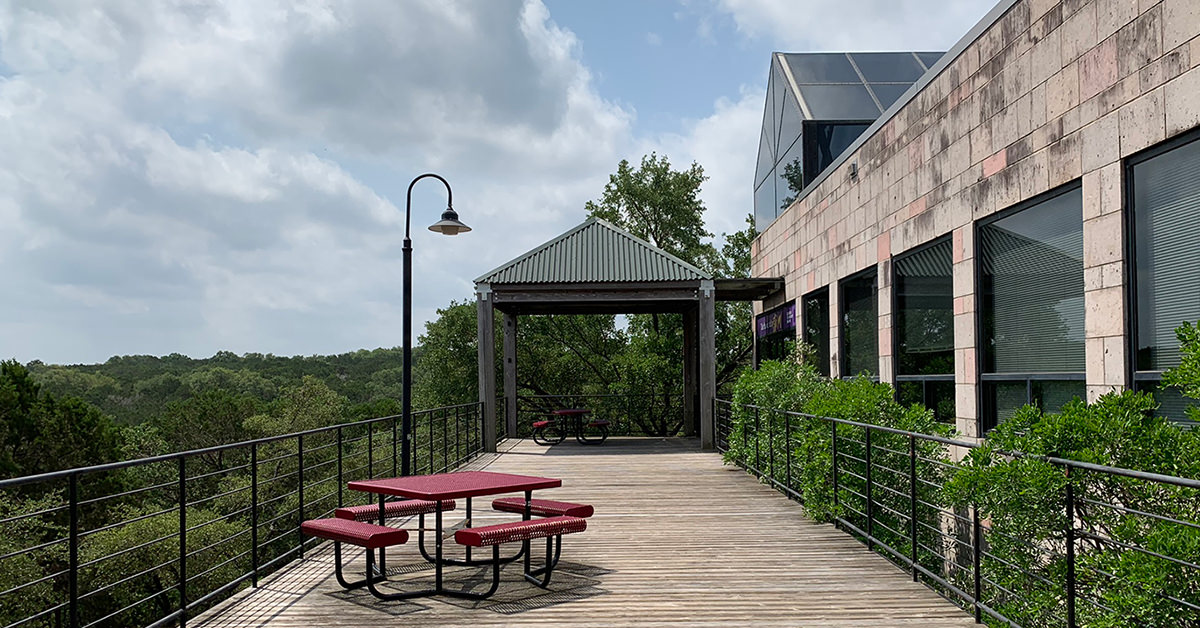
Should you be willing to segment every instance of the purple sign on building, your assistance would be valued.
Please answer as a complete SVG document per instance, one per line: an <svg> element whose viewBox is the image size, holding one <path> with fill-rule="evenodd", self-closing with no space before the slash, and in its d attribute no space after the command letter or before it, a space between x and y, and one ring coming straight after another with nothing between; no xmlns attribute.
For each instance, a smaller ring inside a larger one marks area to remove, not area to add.
<svg viewBox="0 0 1200 628"><path fill-rule="evenodd" d="M782 332L796 329L795 308L795 302L793 301L757 316L756 321L756 336L761 338Z"/></svg>

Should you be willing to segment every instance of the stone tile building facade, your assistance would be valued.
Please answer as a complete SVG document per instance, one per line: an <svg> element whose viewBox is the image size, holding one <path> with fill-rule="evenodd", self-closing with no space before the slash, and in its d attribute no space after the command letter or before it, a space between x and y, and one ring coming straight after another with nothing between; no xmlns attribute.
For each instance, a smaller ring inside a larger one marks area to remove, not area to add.
<svg viewBox="0 0 1200 628"><path fill-rule="evenodd" d="M1200 148L1200 142L1188 143L1200 125L1200 0L1004 0L767 227L762 225L753 249L753 275L785 278L785 291L757 306L760 312L794 300L798 331L828 344L830 373L850 375L846 361L875 356L880 381L905 380L907 365L897 346L913 347L912 356L943 354L941 377L926 377L952 387L952 413L962 434L976 437L1002 417L1006 400L1076 391L1092 399L1107 391L1135 386L1144 370L1150 386L1161 365L1139 339L1134 309L1176 288L1166 284L1149 298L1133 289L1138 280L1146 291L1156 276L1188 278L1163 256L1154 268L1135 268L1133 229L1142 229L1132 200L1177 180L1186 188L1171 198L1171 213L1185 222L1157 232L1200 235L1200 194L1188 190L1188 169L1133 189L1139 163L1159 153ZM912 312L897 312L897 303L918 303L927 294L944 296L945 316L938 319L939 305L928 306L933 315L914 324ZM875 329L852 330L862 297L861 286L873 286ZM1192 312L1188 283L1178 297L1183 318L1200 319L1200 305ZM945 322L943 343L900 338L925 334ZM1043 294L1023 300L1013 289L1023 285ZM1200 239L1193 239L1192 262L1200 262ZM1168 248L1166 244L1146 243L1145 251ZM1049 327L1037 327L1046 316L1057 321ZM863 347L875 335L875 353ZM1039 371L1040 359L1052 373Z"/></svg>

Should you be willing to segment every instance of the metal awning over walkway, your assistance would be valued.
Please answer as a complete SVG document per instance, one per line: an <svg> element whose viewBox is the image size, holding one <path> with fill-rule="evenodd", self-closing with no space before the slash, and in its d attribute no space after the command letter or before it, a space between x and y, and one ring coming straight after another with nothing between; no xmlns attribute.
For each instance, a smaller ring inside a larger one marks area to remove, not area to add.
<svg viewBox="0 0 1200 628"><path fill-rule="evenodd" d="M678 313L684 316L684 423L689 433L698 432L703 448L712 448L712 409L715 396L715 300L759 300L783 288L782 278L717 278L665 251L603 220L591 217L583 223L476 279L478 310L479 379L481 400L485 405L485 443L494 443L497 391L494 372L494 309L503 312L504 390L508 434L517 434L516 329L520 315L557 314L615 314Z"/></svg>
<svg viewBox="0 0 1200 628"><path fill-rule="evenodd" d="M720 455L701 451L695 439L612 438L601 448L565 443L548 449L527 441L507 441L509 452L482 456L468 468L562 478L563 487L536 493L541 497L594 504L596 512L585 532L563 537L562 561L547 592L524 582L518 564L503 570L500 592L482 603L446 598L425 598L410 602L379 602L363 589L347 594L334 582L332 549L326 543L255 588L248 590L188 623L193 628L311 628L315 626L418 626L422 628L524 626L782 626L826 627L901 626L943 628L975 626L973 618L839 529L807 520L798 505L736 467L722 465ZM433 573L410 545L388 552L392 567L409 573L401 578L431 579ZM447 570L447 582L485 586L490 577L483 568ZM513 518L490 510L485 500L476 502L476 526ZM354 571L363 569L362 553L354 553L351 564ZM414 530L416 520L400 525ZM450 515L462 517L462 505Z"/></svg>

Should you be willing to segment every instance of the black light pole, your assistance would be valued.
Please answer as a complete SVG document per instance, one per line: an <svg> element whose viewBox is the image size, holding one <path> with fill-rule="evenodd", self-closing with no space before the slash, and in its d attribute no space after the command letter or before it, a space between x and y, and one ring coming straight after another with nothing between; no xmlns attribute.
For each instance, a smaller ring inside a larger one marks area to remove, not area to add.
<svg viewBox="0 0 1200 628"><path fill-rule="evenodd" d="M430 177L438 179L445 185L448 197L446 210L442 215L441 220L429 227L430 230L451 236L472 230L468 226L460 222L452 204L452 191L447 181L437 174L427 173L414 178L408 187L405 218L405 237L403 243L403 330L402 422L401 426L402 434L401 468L403 477L411 474L411 450L412 428L411 405L411 342L412 310L411 300L412 288L412 251L410 235L411 205L412 190L416 183L422 179Z"/></svg>

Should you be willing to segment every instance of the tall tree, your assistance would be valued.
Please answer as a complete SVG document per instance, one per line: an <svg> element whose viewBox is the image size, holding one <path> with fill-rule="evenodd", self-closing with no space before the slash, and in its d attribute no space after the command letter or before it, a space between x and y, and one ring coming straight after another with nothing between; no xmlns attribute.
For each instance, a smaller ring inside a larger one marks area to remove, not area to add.
<svg viewBox="0 0 1200 628"><path fill-rule="evenodd" d="M588 215L606 220L619 227L688 262L704 268L711 263L716 249L705 240L713 236L705 229L703 215L705 207L699 196L702 183L706 180L702 166L694 162L685 170L673 170L667 157L653 153L643 157L640 167L634 170L626 159L619 162L617 172L611 176L599 201L588 201L585 206Z"/></svg>

